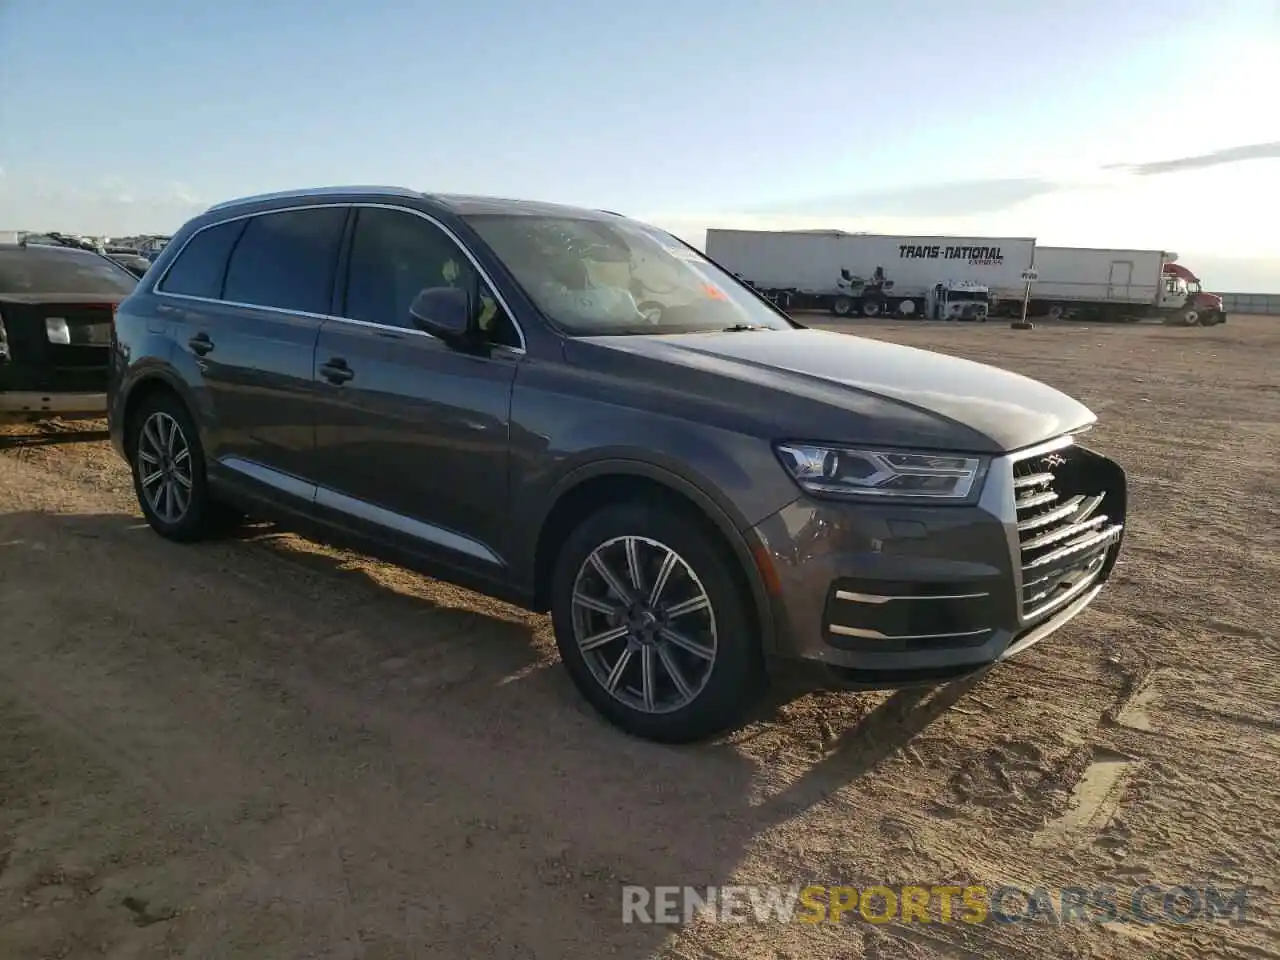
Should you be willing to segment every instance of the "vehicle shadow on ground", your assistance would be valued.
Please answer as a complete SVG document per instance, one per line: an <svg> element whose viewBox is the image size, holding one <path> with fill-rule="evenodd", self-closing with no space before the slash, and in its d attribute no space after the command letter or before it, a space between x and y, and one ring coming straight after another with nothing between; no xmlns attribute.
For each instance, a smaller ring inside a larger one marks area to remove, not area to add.
<svg viewBox="0 0 1280 960"><path fill-rule="evenodd" d="M547 650L546 620L476 598L470 609L389 588L342 556L281 546L270 526L248 525L226 542L184 546L161 540L132 515L9 514L0 517L6 537L43 538L51 523L86 541L86 561L103 572L101 589L149 604L148 590L207 590L191 596L188 620L207 628L193 635L176 627L162 633L167 650L203 672L225 661L252 684L255 671L270 684L288 683L282 664L298 671L311 693L360 703L361 749L349 762L398 771L387 787L399 817L393 828L396 845L379 849L398 889L358 888L351 909L374 920L395 896L452 902L449 921L431 929L435 947L465 955L478 922L506 942L525 943L531 955L652 957L680 933L671 926L622 922L622 884L716 886L731 882L762 836L866 778L980 682L982 674L938 686L900 690L838 735L819 760L760 802L761 784L777 784L768 767L731 739L671 748L631 738L604 723L586 706ZM379 825L352 820L334 840L357 853L388 843ZM447 813L419 802L445 770L467 810ZM458 875L442 878L427 853L464 840L477 851L458 863ZM491 890L530 881L530 870L555 881L492 909ZM254 609L236 610L225 577L254 581ZM466 824L482 824L474 840L448 835L464 811ZM116 637L136 657L147 652L142 637ZM276 618L294 625L304 638L264 628ZM775 708L803 693L795 686L770 701ZM625 842L628 822L642 826L639 842ZM292 585L285 563L313 582ZM797 876L797 881L844 882L850 878ZM0 553L0 574L21 555ZM769 707L758 720L785 726ZM126 571L147 571L148 581L137 584ZM341 726L331 722L330 735L342 740ZM316 797L320 810L335 800ZM366 739L374 727L386 737Z"/></svg>
<svg viewBox="0 0 1280 960"><path fill-rule="evenodd" d="M905 748L932 723L941 717L982 683L992 668L988 667L955 680L898 689L891 692L881 703L854 725L841 732L824 756L783 792L763 805L762 812L767 818L780 821L801 813L831 796L835 792L873 773L880 764Z"/></svg>
<svg viewBox="0 0 1280 960"><path fill-rule="evenodd" d="M77 429L54 432L28 433L0 433L0 451L19 450L44 446L81 443L95 443L107 440L110 436L105 429Z"/></svg>

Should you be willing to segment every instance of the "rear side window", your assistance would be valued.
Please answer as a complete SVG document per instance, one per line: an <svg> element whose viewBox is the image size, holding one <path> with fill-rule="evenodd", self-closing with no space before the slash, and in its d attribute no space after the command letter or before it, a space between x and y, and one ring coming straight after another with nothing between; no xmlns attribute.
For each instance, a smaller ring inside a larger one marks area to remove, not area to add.
<svg viewBox="0 0 1280 960"><path fill-rule="evenodd" d="M320 314L329 313L334 272L347 212L345 207L325 207L263 214L250 219L230 258L223 295L226 301Z"/></svg>
<svg viewBox="0 0 1280 960"><path fill-rule="evenodd" d="M244 229L246 221L236 220L209 227L195 234L181 251L160 285L161 292L215 299L220 298L229 255Z"/></svg>

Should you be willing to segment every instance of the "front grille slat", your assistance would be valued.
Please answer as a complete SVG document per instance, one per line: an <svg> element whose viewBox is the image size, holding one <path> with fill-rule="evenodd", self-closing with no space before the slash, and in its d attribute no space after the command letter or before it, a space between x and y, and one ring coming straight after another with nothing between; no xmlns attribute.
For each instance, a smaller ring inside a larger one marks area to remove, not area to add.
<svg viewBox="0 0 1280 960"><path fill-rule="evenodd" d="M1087 532L1106 522L1108 518L1104 513L1092 518L1046 532L1026 541L1022 545L1024 551L1040 548L1069 538L1079 533Z"/></svg>
<svg viewBox="0 0 1280 960"><path fill-rule="evenodd" d="M1024 564L1023 570L1033 569L1051 564L1057 561L1074 555L1110 540L1114 534L1119 531L1119 524L1113 526L1077 542L1066 545Z"/></svg>
<svg viewBox="0 0 1280 960"><path fill-rule="evenodd" d="M1020 533L1030 530L1034 530L1047 525L1055 523L1074 514L1084 500L1084 496L1075 496L1060 506L1044 513L1038 514L1018 523L1018 529Z"/></svg>
<svg viewBox="0 0 1280 960"><path fill-rule="evenodd" d="M1107 550L1123 527L1106 510L1106 491L1089 488L1081 478L1079 458L1086 454L1069 445L1052 452L1014 462L1014 501L1022 577L1021 607L1024 620L1044 617L1084 590L1101 572Z"/></svg>
<svg viewBox="0 0 1280 960"><path fill-rule="evenodd" d="M1044 491L1025 496L1017 499L1015 506L1020 511L1029 509L1056 501L1058 498L1058 493L1051 491Z"/></svg>

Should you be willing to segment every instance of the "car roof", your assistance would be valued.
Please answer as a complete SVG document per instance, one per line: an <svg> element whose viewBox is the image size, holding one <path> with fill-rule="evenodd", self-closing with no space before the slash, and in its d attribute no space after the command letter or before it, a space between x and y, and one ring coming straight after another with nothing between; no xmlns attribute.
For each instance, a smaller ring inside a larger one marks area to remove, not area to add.
<svg viewBox="0 0 1280 960"><path fill-rule="evenodd" d="M462 217L473 215L492 214L571 217L578 219L615 219L618 214L576 206L538 201L475 195L432 193L394 186L353 185L304 188L243 197L218 203L208 209L205 214L279 201L338 198L374 197L424 201Z"/></svg>
<svg viewBox="0 0 1280 960"><path fill-rule="evenodd" d="M460 216L491 214L568 217L578 219L614 219L618 215L578 206L547 202L477 195L443 194L431 194L430 198L447 207L453 212Z"/></svg>
<svg viewBox="0 0 1280 960"><path fill-rule="evenodd" d="M0 252L13 251L35 251L76 256L102 257L95 251L87 250L82 248L33 242L28 244L10 243L0 243Z"/></svg>

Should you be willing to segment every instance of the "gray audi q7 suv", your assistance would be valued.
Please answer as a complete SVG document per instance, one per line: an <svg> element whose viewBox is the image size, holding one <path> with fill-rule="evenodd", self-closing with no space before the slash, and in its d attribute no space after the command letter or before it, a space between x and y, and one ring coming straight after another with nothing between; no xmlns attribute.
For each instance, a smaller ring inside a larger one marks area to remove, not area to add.
<svg viewBox="0 0 1280 960"><path fill-rule="evenodd" d="M848 684L892 686L971 673L1043 638L1082 611L1107 581L1120 548L1127 504L1124 471L1076 440L1096 417L1067 395L1019 375L926 351L802 327L690 246L661 231L616 214L548 204L348 186L252 197L218 205L184 225L116 314L109 401L112 442L132 467L138 499L149 525L170 540L193 541L246 514L270 519L551 615L563 661L581 693L607 719L635 735L673 743L701 738L738 721L760 691L773 658L808 660Z"/></svg>

